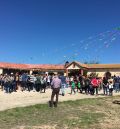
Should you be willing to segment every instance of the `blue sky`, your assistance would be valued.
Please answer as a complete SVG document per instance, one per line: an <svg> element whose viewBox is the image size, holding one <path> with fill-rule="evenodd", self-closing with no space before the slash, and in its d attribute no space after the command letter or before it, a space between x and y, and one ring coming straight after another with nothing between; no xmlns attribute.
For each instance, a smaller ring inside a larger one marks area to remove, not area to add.
<svg viewBox="0 0 120 129"><path fill-rule="evenodd" d="M120 0L0 0L0 47L1 45L0 54L0 61L3 62L26 63L39 64L59 64L63 63L67 60L70 61L75 60L83 62L95 60L101 63L120 63L120 37L119 28L116 33L116 28L120 26ZM101 36L100 34L104 34Z"/></svg>

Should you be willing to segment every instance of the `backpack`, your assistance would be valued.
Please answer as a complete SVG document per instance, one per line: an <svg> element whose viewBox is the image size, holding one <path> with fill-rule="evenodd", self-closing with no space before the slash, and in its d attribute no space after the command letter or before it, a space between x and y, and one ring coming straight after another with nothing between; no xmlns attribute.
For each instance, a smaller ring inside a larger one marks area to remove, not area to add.
<svg viewBox="0 0 120 129"><path fill-rule="evenodd" d="M41 82L40 77L36 77L35 85L36 84L40 84Z"/></svg>

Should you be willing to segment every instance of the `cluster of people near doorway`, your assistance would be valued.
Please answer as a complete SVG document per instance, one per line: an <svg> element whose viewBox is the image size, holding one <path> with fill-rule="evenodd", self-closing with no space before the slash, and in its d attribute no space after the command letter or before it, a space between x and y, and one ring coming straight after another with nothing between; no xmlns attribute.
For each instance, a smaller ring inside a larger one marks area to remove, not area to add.
<svg viewBox="0 0 120 129"><path fill-rule="evenodd" d="M91 94L89 95L94 95L94 94L98 95L98 92L102 90L103 88L103 94L106 95L113 95L113 90L115 89L116 92L119 92L120 90L120 77L115 77L117 76L107 78L107 77L100 78L98 77L78 76L73 76L69 78L68 77L67 84L67 85L71 86L71 94L74 94L72 93L76 94L76 92L85 93L86 95Z"/></svg>

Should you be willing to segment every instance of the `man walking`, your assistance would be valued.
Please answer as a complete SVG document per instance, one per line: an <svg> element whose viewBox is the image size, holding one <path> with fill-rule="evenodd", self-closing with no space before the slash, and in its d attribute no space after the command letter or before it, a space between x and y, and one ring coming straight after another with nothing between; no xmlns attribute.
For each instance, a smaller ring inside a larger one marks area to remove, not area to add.
<svg viewBox="0 0 120 129"><path fill-rule="evenodd" d="M62 86L62 82L61 81L58 77L58 75L55 75L55 76L52 82L51 83L52 93L51 98L50 107L53 107L54 97L56 94L56 100L54 104L55 107L57 107L58 99L60 88Z"/></svg>

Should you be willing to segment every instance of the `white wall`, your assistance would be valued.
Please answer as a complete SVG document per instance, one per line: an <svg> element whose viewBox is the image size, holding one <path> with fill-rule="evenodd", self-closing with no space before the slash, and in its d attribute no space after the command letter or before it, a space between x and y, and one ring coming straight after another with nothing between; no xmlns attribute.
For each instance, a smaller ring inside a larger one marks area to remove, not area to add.
<svg viewBox="0 0 120 129"><path fill-rule="evenodd" d="M72 64L66 69L70 70L68 69L79 69L81 68L76 65Z"/></svg>
<svg viewBox="0 0 120 129"><path fill-rule="evenodd" d="M32 69L31 71L30 69L30 75L33 73Z"/></svg>
<svg viewBox="0 0 120 129"><path fill-rule="evenodd" d="M3 69L0 69L0 74L3 74Z"/></svg>

